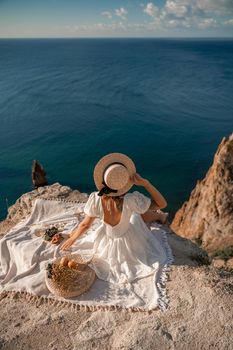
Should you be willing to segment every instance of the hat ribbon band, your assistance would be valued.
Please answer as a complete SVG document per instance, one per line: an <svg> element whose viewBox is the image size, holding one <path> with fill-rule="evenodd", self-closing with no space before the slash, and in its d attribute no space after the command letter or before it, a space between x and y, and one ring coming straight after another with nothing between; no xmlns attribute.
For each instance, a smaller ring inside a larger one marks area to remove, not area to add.
<svg viewBox="0 0 233 350"><path fill-rule="evenodd" d="M102 196L104 194L108 194L112 192L115 193L119 192L117 191L119 190L110 189L112 188L108 187L106 183L104 182L106 181L102 181L102 184L105 186L98 192L98 196Z"/></svg>

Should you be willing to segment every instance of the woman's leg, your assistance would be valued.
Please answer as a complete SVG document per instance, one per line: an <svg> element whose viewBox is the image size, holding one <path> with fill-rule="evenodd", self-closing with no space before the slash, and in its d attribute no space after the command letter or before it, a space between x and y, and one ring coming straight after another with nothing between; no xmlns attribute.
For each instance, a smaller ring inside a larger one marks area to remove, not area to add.
<svg viewBox="0 0 233 350"><path fill-rule="evenodd" d="M160 221L163 225L167 219L168 213L160 212L149 210L143 214L141 214L141 216L145 223L147 222Z"/></svg>

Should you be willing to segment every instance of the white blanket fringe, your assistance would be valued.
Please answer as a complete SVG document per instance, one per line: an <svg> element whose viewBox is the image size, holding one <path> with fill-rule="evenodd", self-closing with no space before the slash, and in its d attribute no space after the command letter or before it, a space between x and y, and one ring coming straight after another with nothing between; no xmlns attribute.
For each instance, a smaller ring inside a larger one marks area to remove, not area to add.
<svg viewBox="0 0 233 350"><path fill-rule="evenodd" d="M168 263L163 266L161 274L159 278L159 280L156 284L158 288L159 292L158 304L160 308L160 309L163 313L168 307L170 299L168 298L166 290L165 282L167 282L168 278L168 273L171 269L171 265L174 261L174 259L171 248L170 247L167 240L166 231L165 233L164 229L162 233L163 245L166 251L168 259Z"/></svg>
<svg viewBox="0 0 233 350"><path fill-rule="evenodd" d="M33 303L38 307L43 304L46 304L54 307L69 308L74 312L81 311L89 312L98 311L110 311L117 312L115 311L128 312L140 312L149 313L149 314L153 311L158 311L158 306L154 309L150 310L144 310L139 307L125 307L118 305L93 305L75 304L70 301L61 301L54 299L50 297L34 295L28 292L16 291L4 291L0 293L0 301L6 298L11 299L17 299L21 298Z"/></svg>

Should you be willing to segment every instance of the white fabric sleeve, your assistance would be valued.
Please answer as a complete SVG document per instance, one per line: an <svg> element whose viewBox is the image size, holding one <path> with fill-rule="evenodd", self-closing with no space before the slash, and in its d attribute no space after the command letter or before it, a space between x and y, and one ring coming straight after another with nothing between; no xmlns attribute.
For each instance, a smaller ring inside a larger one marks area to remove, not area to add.
<svg viewBox="0 0 233 350"><path fill-rule="evenodd" d="M96 200L95 196L95 192L92 192L89 196L89 197L86 203L85 204L84 209L84 213L89 216L92 217L96 217L97 215Z"/></svg>
<svg viewBox="0 0 233 350"><path fill-rule="evenodd" d="M137 213L142 214L146 212L149 208L151 203L151 199L143 194L137 191L132 192L130 198L130 203L129 203L131 210Z"/></svg>

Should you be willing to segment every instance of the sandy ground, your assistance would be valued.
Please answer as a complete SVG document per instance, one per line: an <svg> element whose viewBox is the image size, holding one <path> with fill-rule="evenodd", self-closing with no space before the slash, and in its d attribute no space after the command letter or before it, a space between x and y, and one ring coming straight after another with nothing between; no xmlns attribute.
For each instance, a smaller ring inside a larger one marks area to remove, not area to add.
<svg viewBox="0 0 233 350"><path fill-rule="evenodd" d="M144 312L112 311L74 311L69 307L64 308L43 303L39 305L34 302L30 302L19 296L14 298L8 296L2 299L0 303L1 322L0 339L0 349L8 350L51 349L55 350L116 349L149 349L153 350L158 349L162 350L173 349L215 349L230 350L233 339L233 272L215 268L210 265L200 265L200 257L195 260L195 255L191 253L191 242L172 234L168 237L175 259L174 263L171 267L166 284L167 288L167 294L170 300L169 309L165 312L156 309L150 313Z"/></svg>

